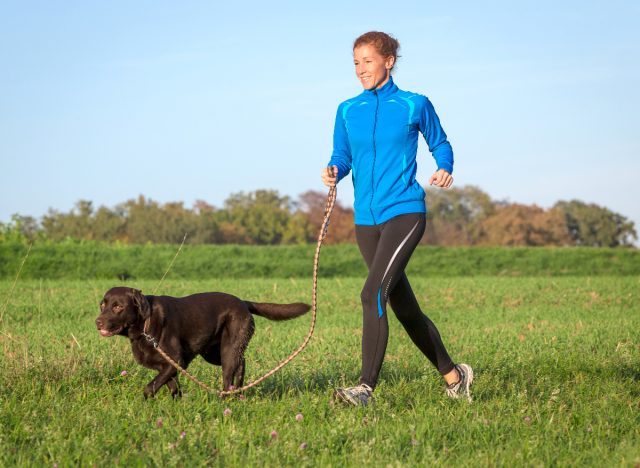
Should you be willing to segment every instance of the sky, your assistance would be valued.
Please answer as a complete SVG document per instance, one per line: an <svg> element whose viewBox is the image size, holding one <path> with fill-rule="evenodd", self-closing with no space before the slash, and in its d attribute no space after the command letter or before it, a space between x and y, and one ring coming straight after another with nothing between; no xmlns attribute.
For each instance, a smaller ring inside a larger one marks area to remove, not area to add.
<svg viewBox="0 0 640 468"><path fill-rule="evenodd" d="M334 118L339 103L362 92L353 68L352 41L363 32L378 29L393 34L402 44L394 78L399 88L427 95L433 103L455 152L454 186L475 185L499 200L551 207L556 201L576 199L602 205L631 219L640 230L640 3L636 1L376 1L271 2L59 1L0 0L0 222L8 222L14 212L39 218L50 209L67 212L81 199L110 207L141 195L162 203L182 200L188 208L198 199L220 207L229 194L271 188L294 198L308 190L325 190L319 175L331 155ZM418 180L425 184L436 166L425 144L420 141ZM350 177L338 185L338 199L348 206L354 201Z"/></svg>

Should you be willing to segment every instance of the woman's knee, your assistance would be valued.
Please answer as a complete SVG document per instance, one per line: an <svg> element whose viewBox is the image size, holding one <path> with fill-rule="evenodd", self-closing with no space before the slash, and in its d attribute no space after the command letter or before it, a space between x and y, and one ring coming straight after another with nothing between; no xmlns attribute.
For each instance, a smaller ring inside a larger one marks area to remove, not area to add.
<svg viewBox="0 0 640 468"><path fill-rule="evenodd" d="M364 286L361 292L361 301L364 309L367 310L376 307L377 303L377 297L379 288L374 285L367 282Z"/></svg>

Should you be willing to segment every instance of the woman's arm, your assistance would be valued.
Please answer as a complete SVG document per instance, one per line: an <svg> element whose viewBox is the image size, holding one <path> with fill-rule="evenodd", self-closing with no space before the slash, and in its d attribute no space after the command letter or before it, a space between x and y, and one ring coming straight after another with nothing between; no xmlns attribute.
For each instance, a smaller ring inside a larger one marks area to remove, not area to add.
<svg viewBox="0 0 640 468"><path fill-rule="evenodd" d="M429 179L429 184L445 188L449 188L453 182L452 174L454 161L452 148L442 127L439 119L432 104L427 97L425 103L420 121L420 130L423 135L431 153L436 162L438 169Z"/></svg>
<svg viewBox="0 0 640 468"><path fill-rule="evenodd" d="M338 108L335 121L333 140L333 150L331 158L327 166L337 168L337 174L333 174L335 179L334 183L338 182L349 173L351 169L352 159L351 151L346 128L345 115L345 104L343 103Z"/></svg>

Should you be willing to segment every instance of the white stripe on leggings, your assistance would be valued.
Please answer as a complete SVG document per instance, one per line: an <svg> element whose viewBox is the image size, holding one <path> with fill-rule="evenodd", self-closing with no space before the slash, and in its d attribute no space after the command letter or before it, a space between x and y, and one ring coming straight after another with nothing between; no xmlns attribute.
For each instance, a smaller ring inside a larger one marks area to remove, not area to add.
<svg viewBox="0 0 640 468"><path fill-rule="evenodd" d="M420 222L420 220L419 220L409 233L403 240L393 254L382 278L382 285L384 282L384 280L396 257L404 245L406 243L418 226Z"/></svg>

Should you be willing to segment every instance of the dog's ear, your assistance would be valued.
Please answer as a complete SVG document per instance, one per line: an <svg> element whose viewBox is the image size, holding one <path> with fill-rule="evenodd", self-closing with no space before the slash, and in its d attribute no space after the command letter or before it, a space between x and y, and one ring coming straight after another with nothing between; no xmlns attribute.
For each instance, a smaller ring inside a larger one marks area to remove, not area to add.
<svg viewBox="0 0 640 468"><path fill-rule="evenodd" d="M138 309L140 316L145 320L149 318L151 312L149 303L145 295L143 295L141 290L135 289L132 288L132 295L133 301L135 305Z"/></svg>

